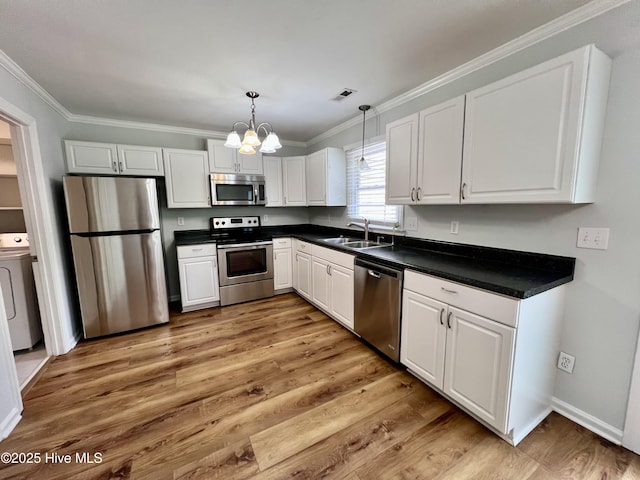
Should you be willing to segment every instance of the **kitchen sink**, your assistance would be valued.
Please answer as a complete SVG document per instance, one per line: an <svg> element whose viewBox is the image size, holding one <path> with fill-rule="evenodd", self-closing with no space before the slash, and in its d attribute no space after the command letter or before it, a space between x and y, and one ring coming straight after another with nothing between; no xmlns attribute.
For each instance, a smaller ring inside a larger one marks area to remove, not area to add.
<svg viewBox="0 0 640 480"><path fill-rule="evenodd" d="M373 241L353 241L351 242L342 243L342 247L343 246L347 248L358 249L362 249L380 247L385 247L391 245L387 243L380 243Z"/></svg>
<svg viewBox="0 0 640 480"><path fill-rule="evenodd" d="M331 238L323 239L324 242L332 244L339 245L351 242L357 242L358 240L357 238L345 237L334 237L336 238Z"/></svg>

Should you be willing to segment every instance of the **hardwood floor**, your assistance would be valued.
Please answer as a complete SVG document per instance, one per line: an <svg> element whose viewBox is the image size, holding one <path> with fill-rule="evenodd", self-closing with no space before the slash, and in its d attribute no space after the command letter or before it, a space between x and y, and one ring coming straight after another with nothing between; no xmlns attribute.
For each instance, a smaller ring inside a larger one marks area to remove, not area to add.
<svg viewBox="0 0 640 480"><path fill-rule="evenodd" d="M610 443L556 414L552 414L515 449L410 375L380 357L342 327L292 293L270 299L185 314L173 314L171 324L114 337L82 342L69 354L54 358L25 398L23 418L9 438L0 443L1 452L31 452L41 454L40 464L0 464L0 478L51 479L133 478L157 480L178 478L233 479L342 479L346 480L389 479L640 479L640 457ZM69 464L45 462L45 453L72 456ZM88 465L75 459L84 453L102 462Z"/></svg>

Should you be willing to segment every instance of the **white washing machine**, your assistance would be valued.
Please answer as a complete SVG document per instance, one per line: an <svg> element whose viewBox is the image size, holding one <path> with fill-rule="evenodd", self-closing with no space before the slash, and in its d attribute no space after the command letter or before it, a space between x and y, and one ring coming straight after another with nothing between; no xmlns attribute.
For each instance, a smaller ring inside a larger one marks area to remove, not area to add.
<svg viewBox="0 0 640 480"><path fill-rule="evenodd" d="M29 247L28 237L26 233L11 233L7 234L0 234L0 284L6 310L12 344L14 351L32 348L43 337L39 313Z"/></svg>

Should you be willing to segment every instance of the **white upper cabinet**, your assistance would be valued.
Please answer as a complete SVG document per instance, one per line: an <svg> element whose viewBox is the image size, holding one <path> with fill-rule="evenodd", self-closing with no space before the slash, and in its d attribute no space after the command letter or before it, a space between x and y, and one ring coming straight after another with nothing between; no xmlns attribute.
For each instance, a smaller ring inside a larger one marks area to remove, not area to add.
<svg viewBox="0 0 640 480"><path fill-rule="evenodd" d="M346 206L346 161L344 151L338 148L329 147L306 156L306 187L307 205L312 206Z"/></svg>
<svg viewBox="0 0 640 480"><path fill-rule="evenodd" d="M466 103L462 181L462 203L585 203L593 201L606 105L611 64L611 59L591 45L574 51L468 93Z"/></svg>
<svg viewBox="0 0 640 480"><path fill-rule="evenodd" d="M280 207L284 206L283 197L283 182L282 161L282 157L267 156L263 156L263 162L265 181L266 203L266 207Z"/></svg>
<svg viewBox="0 0 640 480"><path fill-rule="evenodd" d="M419 119L418 154L415 188L415 201L419 204L459 204L464 120L464 95L435 106L420 112Z"/></svg>
<svg viewBox="0 0 640 480"><path fill-rule="evenodd" d="M264 175L262 153L258 152L252 155L247 155L239 154L236 149L230 148L224 146L224 141L208 139L207 146L209 157L209 171L212 173L223 173L253 175Z"/></svg>
<svg viewBox="0 0 640 480"><path fill-rule="evenodd" d="M387 125L387 184L386 199L388 204L455 204L459 202L464 116L464 95L432 107Z"/></svg>
<svg viewBox="0 0 640 480"><path fill-rule="evenodd" d="M170 149L163 149L166 176L165 181L167 196L167 208L207 208L211 207L208 170L208 156L206 151Z"/></svg>
<svg viewBox="0 0 640 480"><path fill-rule="evenodd" d="M119 160L120 173L126 175L151 176L164 175L162 148L126 145L117 145L118 156Z"/></svg>
<svg viewBox="0 0 640 480"><path fill-rule="evenodd" d="M418 144L418 130L419 114L417 113L391 123L387 124L386 129L386 179L385 192L387 204L409 204L415 202L415 174L417 162Z"/></svg>
<svg viewBox="0 0 640 480"><path fill-rule="evenodd" d="M108 175L155 176L163 176L164 172L161 148L129 145L120 145L105 143L64 140L67 164L67 169L69 173Z"/></svg>
<svg viewBox="0 0 640 480"><path fill-rule="evenodd" d="M386 204L517 203L586 203L594 201L594 195L607 99L611 60L591 44L443 103L388 124L387 135Z"/></svg>
<svg viewBox="0 0 640 480"><path fill-rule="evenodd" d="M295 156L293 157L282 157L283 183L283 202L284 206L307 206L306 191L305 160L305 156Z"/></svg>

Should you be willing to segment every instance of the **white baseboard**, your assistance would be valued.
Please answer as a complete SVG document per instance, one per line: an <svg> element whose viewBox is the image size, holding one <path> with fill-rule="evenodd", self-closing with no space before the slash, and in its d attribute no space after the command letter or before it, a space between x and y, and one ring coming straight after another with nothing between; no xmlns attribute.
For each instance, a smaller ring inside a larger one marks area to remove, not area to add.
<svg viewBox="0 0 640 480"><path fill-rule="evenodd" d="M552 403L553 410L580 425L617 445L622 445L623 431L610 425L591 415L553 396Z"/></svg>
<svg viewBox="0 0 640 480"><path fill-rule="evenodd" d="M7 438L12 431L21 419L21 411L16 408L13 408L9 415L5 419L0 426L0 440Z"/></svg>

